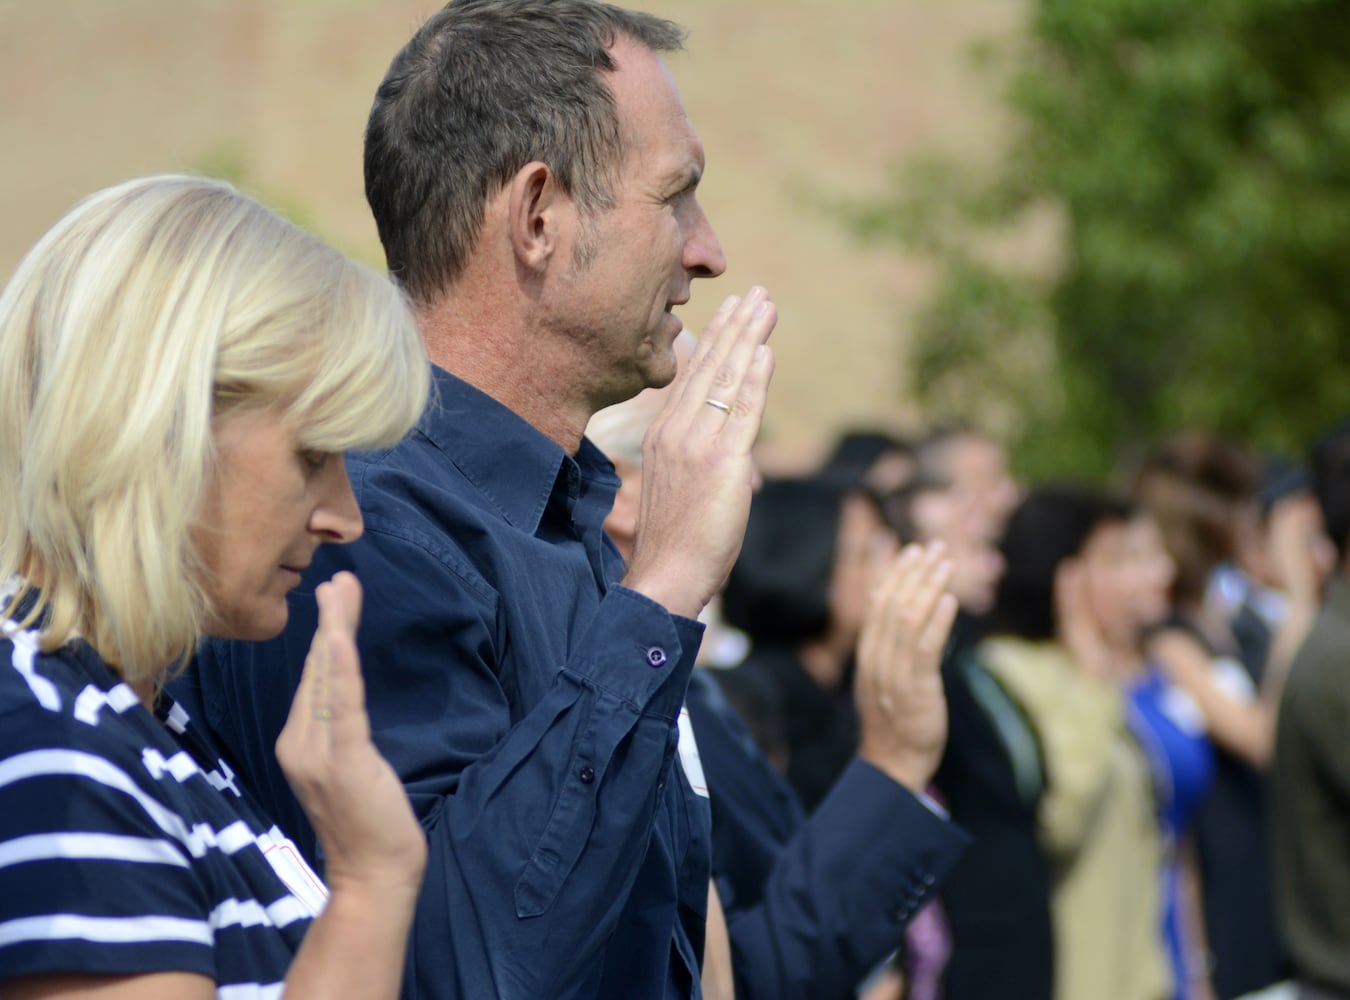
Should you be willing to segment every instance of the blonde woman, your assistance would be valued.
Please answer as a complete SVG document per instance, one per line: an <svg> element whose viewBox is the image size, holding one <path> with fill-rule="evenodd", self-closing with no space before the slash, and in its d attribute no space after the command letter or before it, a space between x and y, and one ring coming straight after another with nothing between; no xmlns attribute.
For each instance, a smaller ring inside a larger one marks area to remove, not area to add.
<svg viewBox="0 0 1350 1000"><path fill-rule="evenodd" d="M319 543L352 541L363 527L342 462L344 449L392 444L410 429L426 400L428 372L415 328L395 288L221 182L167 176L133 181L94 195L75 207L29 252L0 297L0 853L0 994L8 1000L54 997L151 1000L397 996L409 921L425 861L425 844L396 777L370 743L354 641L361 592L354 578L342 575L320 589L321 621L278 754L324 843L326 888L275 827L253 810L236 777L160 689L205 634L264 640L287 622L287 596Z"/></svg>

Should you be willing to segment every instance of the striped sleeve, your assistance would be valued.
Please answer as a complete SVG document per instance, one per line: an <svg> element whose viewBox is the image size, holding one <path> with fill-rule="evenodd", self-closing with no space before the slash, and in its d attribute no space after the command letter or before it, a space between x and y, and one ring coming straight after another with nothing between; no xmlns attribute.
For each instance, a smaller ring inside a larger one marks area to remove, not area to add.
<svg viewBox="0 0 1350 1000"><path fill-rule="evenodd" d="M51 745L50 736L65 729L29 711L4 717L0 769L0 966L8 975L50 971L116 973L179 970L214 976L213 932L192 865L193 854L229 849L230 832L193 824L153 798L119 762L86 750Z"/></svg>
<svg viewBox="0 0 1350 1000"><path fill-rule="evenodd" d="M279 996L286 970L316 909L289 890L268 853L283 853L288 843L247 805L228 766L192 742L182 742L186 720L161 724L87 647L42 655L28 637L8 628L0 641L0 979L40 973L147 974L170 971L200 973L216 982L218 998L261 1000Z"/></svg>

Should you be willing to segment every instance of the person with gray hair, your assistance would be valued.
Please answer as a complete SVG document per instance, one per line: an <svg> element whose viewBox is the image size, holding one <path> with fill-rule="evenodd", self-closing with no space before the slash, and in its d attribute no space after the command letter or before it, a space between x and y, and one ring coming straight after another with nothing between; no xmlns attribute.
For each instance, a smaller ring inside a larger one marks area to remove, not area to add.
<svg viewBox="0 0 1350 1000"><path fill-rule="evenodd" d="M348 574L320 586L318 627L276 754L328 857L326 887L252 801L190 714L162 691L205 634L239 639L269 639L288 622L287 595L321 542L351 542L363 528L343 464L343 450L392 445L410 429L428 394L425 357L404 298L386 278L347 259L226 184L181 175L134 180L91 196L72 209L27 255L0 296L0 559L0 994L8 1000L94 996L111 1000L204 1000L227 997L394 998L427 848L396 775L371 744L355 647L361 588Z"/></svg>
<svg viewBox="0 0 1350 1000"><path fill-rule="evenodd" d="M405 995L421 997L699 997L710 906L709 812L692 742L678 720L702 631L696 619L735 561L750 504L753 443L762 419L774 358L766 343L777 314L763 288L727 300L705 330L690 366L678 376L672 345L693 280L722 274L726 261L696 195L705 153L660 54L680 47L683 32L668 21L591 0L455 0L430 18L395 58L376 95L366 134L366 189L392 274L412 297L437 389L414 434L398 446L349 460L368 531L355 546L319 552L313 574L352 568L366 584L368 610L360 637L374 738L401 776L429 838L429 869L412 935ZM287 632L271 644L211 643L191 680L215 728L312 860L325 862L270 753L304 660L302 634L314 611L302 584ZM670 402L647 435L644 498L634 555L626 567L602 530L618 481L583 432L596 410L674 379Z"/></svg>

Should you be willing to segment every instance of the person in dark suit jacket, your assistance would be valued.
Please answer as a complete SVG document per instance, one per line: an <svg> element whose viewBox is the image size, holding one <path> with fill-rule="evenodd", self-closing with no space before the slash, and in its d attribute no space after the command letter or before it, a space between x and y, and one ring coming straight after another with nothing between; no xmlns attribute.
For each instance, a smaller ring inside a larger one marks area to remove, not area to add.
<svg viewBox="0 0 1350 1000"><path fill-rule="evenodd" d="M1036 837L1036 813L1045 782L1039 742L1022 710L975 655L983 615L990 609L1004 566L996 547L1018 489L1008 475L1001 448L989 439L969 431L948 429L935 432L914 448L914 479L882 501L889 522L903 538L945 541L957 566L951 589L962 606L944 654L941 672L949 713L949 738L934 783L953 818L974 840L945 883L940 895L952 937L952 951L944 978L944 1000L1048 1000L1052 993L1053 948L1049 906L1049 871Z"/></svg>
<svg viewBox="0 0 1350 1000"><path fill-rule="evenodd" d="M956 605L944 593L947 574L940 552L914 552L894 567L870 616L859 651L860 743L850 749L842 773L809 816L789 784L772 766L713 678L723 672L695 669L686 699L712 809L713 874L728 922L738 1000L824 1000L853 998L857 986L895 947L907 922L935 893L969 841L965 834L919 795L936 766L947 726L936 663ZM647 424L660 407L661 392L650 391L595 416L586 432L615 462L622 484L606 528L623 554L629 553L639 505L641 442Z"/></svg>
<svg viewBox="0 0 1350 1000"><path fill-rule="evenodd" d="M952 815L972 836L974 842L943 885L942 900L954 941L945 979L945 1000L1049 1000L1052 988L1053 949L1049 909L1049 876L1045 858L1037 843L1035 820L1044 782L1039 744L1020 708L973 655L977 622L962 614L943 660L942 675L948 701L951 736L934 781Z"/></svg>

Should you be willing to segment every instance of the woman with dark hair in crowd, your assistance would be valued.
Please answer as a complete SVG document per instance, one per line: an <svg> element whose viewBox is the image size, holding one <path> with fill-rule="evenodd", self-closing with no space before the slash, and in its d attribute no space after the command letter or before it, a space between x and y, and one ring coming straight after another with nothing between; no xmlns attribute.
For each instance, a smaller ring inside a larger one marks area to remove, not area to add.
<svg viewBox="0 0 1350 1000"><path fill-rule="evenodd" d="M769 757L786 776L810 812L857 751L859 731L849 697L850 668L875 574L896 549L896 539L884 524L874 501L865 493L819 478L768 480L753 499L743 547L723 593L723 619L749 636L751 649L741 666L719 673L725 692Z"/></svg>
<svg viewBox="0 0 1350 1000"><path fill-rule="evenodd" d="M1054 994L1060 1000L1159 1000L1168 995L1171 983L1160 931L1162 853L1147 759L1127 724L1126 701L1097 640L1083 581L1084 566L1105 530L1124 527L1130 514L1124 504L1089 489L1048 486L1034 489L1011 515L1002 546L1006 569L978 656L1024 709L1037 734L1044 767L1044 788L1037 814L1040 842L1051 871L1051 907L1055 957Z"/></svg>
<svg viewBox="0 0 1350 1000"><path fill-rule="evenodd" d="M1174 565L1150 514L1134 510L1127 522L1105 524L1096 530L1080 555L1075 572L1081 593L1081 608L1075 610L1075 654L1079 662L1093 662L1128 695L1128 725L1146 753L1153 779L1157 816L1164 849L1162 930L1169 952L1176 1000L1205 1000L1212 997L1196 862L1190 833L1193 819L1212 786L1214 767L1213 752L1199 705L1145 652L1145 634L1167 616Z"/></svg>

